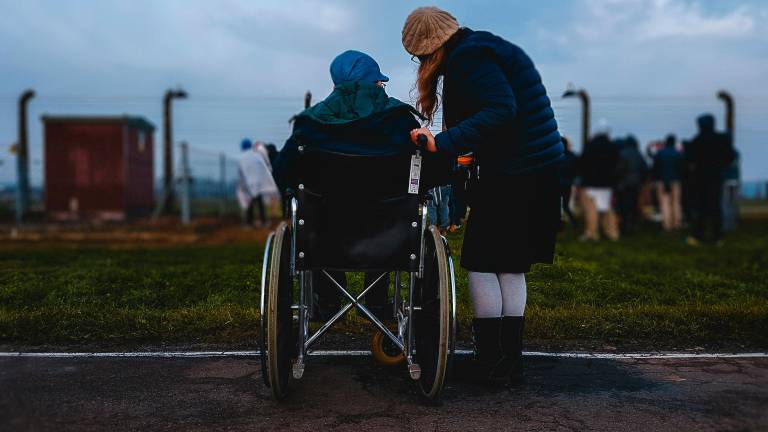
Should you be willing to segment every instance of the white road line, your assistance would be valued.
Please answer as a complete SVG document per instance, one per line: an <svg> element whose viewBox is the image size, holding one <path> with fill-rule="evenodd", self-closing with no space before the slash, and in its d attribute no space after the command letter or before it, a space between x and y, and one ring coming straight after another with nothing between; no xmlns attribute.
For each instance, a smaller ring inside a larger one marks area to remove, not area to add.
<svg viewBox="0 0 768 432"><path fill-rule="evenodd" d="M768 353L701 353L659 352L655 353L651 352L645 353L597 353L575 352L525 352L524 356L539 357L576 358L611 359L681 359L712 358L768 358Z"/></svg>
<svg viewBox="0 0 768 432"><path fill-rule="evenodd" d="M0 352L0 358L9 357L52 358L203 358L226 357L259 357L259 351L140 351L138 352ZM571 358L594 359L696 359L719 358L768 358L768 353L682 353L678 352L618 353L557 352L523 352L526 357L534 357ZM309 353L314 356L367 356L371 354L369 350L319 350ZM472 350L456 350L456 354L463 355L471 354Z"/></svg>

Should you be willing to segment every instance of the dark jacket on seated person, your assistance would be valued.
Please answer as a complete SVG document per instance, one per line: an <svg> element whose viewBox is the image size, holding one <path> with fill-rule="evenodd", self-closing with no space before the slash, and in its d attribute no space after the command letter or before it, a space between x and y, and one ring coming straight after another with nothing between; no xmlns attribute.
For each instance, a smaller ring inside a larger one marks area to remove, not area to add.
<svg viewBox="0 0 768 432"><path fill-rule="evenodd" d="M355 81L338 85L326 99L297 115L295 119L293 132L278 156L274 168L275 180L282 191L295 188L299 176L298 163L301 150L308 149L353 156L380 156L411 155L416 149L410 138L410 130L421 127L416 118L419 114L409 105L386 95L385 90L374 83ZM425 191L437 184L448 183L453 160L423 150L423 162L420 191ZM391 168L402 170L407 181L409 165ZM402 185L403 194L407 193L407 186L405 181ZM356 189L362 185L350 184L350 189ZM348 178L349 182L355 182L355 178Z"/></svg>
<svg viewBox="0 0 768 432"><path fill-rule="evenodd" d="M407 195L410 166L410 156L416 149L410 138L410 131L420 127L412 107L394 98L388 97L383 88L373 83L354 81L338 85L326 99L296 116L293 132L276 159L273 173L281 191L295 190L300 179L308 176L322 184L320 188L329 187L336 188L335 194L350 202L376 200L392 191L399 195ZM438 182L448 183L453 161L422 150L423 159L420 192L425 192ZM339 293L329 281L318 272L313 272L313 287L318 297L317 316L322 320L330 318L340 307ZM309 168L301 162L301 155L314 150L330 154L354 156L381 156L385 166L378 162L372 163L365 158L350 159L344 168L332 168L315 159ZM391 315L392 306L387 303L387 288L390 280L387 275L366 297L366 304L381 320ZM355 225L369 226L375 214L366 213L364 204L361 215L351 215L359 219ZM331 271L331 276L343 286L347 286L344 271ZM366 272L365 285L371 284L381 274L377 272ZM342 236L335 238L343 245L347 239ZM313 183L312 188L319 186Z"/></svg>

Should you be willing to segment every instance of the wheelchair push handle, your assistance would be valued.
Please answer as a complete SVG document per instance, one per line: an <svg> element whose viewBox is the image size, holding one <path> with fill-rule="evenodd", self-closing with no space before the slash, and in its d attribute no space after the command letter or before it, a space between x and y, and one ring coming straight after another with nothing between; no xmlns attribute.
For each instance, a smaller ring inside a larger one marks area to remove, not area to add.
<svg viewBox="0 0 768 432"><path fill-rule="evenodd" d="M424 134L418 134L417 136L416 143L417 147L416 154L420 155L422 150L426 148L428 140L427 136Z"/></svg>

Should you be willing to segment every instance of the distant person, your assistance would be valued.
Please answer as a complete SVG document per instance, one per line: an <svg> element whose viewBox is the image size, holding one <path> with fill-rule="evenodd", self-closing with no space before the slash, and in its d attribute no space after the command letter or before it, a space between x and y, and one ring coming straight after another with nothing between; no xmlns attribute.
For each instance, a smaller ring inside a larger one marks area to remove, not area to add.
<svg viewBox="0 0 768 432"><path fill-rule="evenodd" d="M438 227L438 228L443 235L447 232L450 225L451 224L450 215L452 200L452 185L442 185L431 189L429 193L431 199L427 202L428 217L432 224Z"/></svg>
<svg viewBox="0 0 768 432"><path fill-rule="evenodd" d="M723 230L727 232L735 230L738 222L738 203L741 183L740 180L740 153L734 149L735 158L725 171L724 178L722 206L723 218Z"/></svg>
<svg viewBox="0 0 768 432"><path fill-rule="evenodd" d="M277 157L278 153L277 146L273 143L266 143L265 147L267 151L269 159L271 165L274 165L274 163Z"/></svg>
<svg viewBox="0 0 768 432"><path fill-rule="evenodd" d="M264 142L260 141L255 141L253 144L253 151L261 155L268 168L270 173L272 173L272 161L269 155L269 151Z"/></svg>
<svg viewBox="0 0 768 432"><path fill-rule="evenodd" d="M562 213L566 216L571 226L576 227L576 221L570 206L571 198L575 180L578 172L578 156L572 150L570 140L563 135L564 153L565 157L560 166L560 175L561 203Z"/></svg>
<svg viewBox="0 0 768 432"><path fill-rule="evenodd" d="M432 224L438 227L442 236L447 233L451 224L451 209L453 205L453 192L451 184L437 186L429 191L430 199L427 203L428 217ZM442 129L445 130L445 125L443 122Z"/></svg>
<svg viewBox="0 0 768 432"><path fill-rule="evenodd" d="M697 119L699 132L693 139L690 146L690 159L695 185L696 211L696 218L692 234L687 240L690 245L697 245L701 242L710 239L719 244L722 240L723 227L722 216L722 202L723 180L726 169L730 166L736 156L732 144L731 135L715 132L715 118L710 114L704 114Z"/></svg>
<svg viewBox="0 0 768 432"><path fill-rule="evenodd" d="M681 198L681 184L685 163L682 155L676 148L676 139L674 135L668 135L665 141L665 146L654 155L653 170L656 190L661 216L662 226L665 231L671 231L681 228L682 221Z"/></svg>
<svg viewBox="0 0 768 432"><path fill-rule="evenodd" d="M617 171L616 200L620 224L620 233L628 234L635 229L638 216L638 200L641 189L646 179L648 168L646 161L640 151L638 140L634 136L630 135L619 142L618 164Z"/></svg>
<svg viewBox="0 0 768 432"><path fill-rule="evenodd" d="M274 166L278 153L279 153L275 144L273 143L267 143L263 145L266 150L268 156L268 160L270 164L270 168ZM287 201L281 190L277 198L279 201L279 205L277 206L282 214L282 218L283 217L288 214L287 209Z"/></svg>
<svg viewBox="0 0 768 432"><path fill-rule="evenodd" d="M616 173L618 161L618 149L609 136L610 130L603 119L597 133L586 145L579 160L579 171L581 178L581 204L585 217L585 230L580 239L584 241L596 241L600 239L600 232L598 223L602 221L603 229L607 238L614 241L619 240L619 233L616 215L613 209L613 189L616 183Z"/></svg>
<svg viewBox="0 0 768 432"><path fill-rule="evenodd" d="M664 148L664 144L663 142L658 140L653 140L655 141L650 141L646 146L646 155L649 159L653 160L657 152L663 148Z"/></svg>
<svg viewBox="0 0 768 432"><path fill-rule="evenodd" d="M655 222L661 223L661 214L656 187L656 182L652 169L651 170L652 181L647 189L646 203L649 203L652 208L652 212L648 217ZM653 163L656 153L664 148L664 142L661 140L654 140L646 143L646 157Z"/></svg>
<svg viewBox="0 0 768 432"><path fill-rule="evenodd" d="M682 146L683 166L681 184L681 206L683 222L683 226L693 226L696 212L695 181L693 174L693 164L691 160L692 150L692 141L683 139Z"/></svg>
<svg viewBox="0 0 768 432"><path fill-rule="evenodd" d="M241 155L238 164L238 174L237 197L242 211L244 223L248 226L254 226L254 212L257 208L259 215L259 225L267 225L268 219L264 200L269 201L278 194L278 189L272 175L271 168L266 151L260 143L255 148L250 139L244 139L241 143Z"/></svg>
<svg viewBox="0 0 768 432"><path fill-rule="evenodd" d="M452 175L450 211L450 218L451 224L449 228L449 232L455 232L461 228L467 214L469 189L472 179L472 174L476 166L473 155L469 154L458 157Z"/></svg>

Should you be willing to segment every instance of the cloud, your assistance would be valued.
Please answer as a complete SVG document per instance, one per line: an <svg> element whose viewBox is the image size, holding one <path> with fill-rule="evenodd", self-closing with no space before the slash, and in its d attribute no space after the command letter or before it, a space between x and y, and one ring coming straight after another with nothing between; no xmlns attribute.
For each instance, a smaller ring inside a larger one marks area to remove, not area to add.
<svg viewBox="0 0 768 432"><path fill-rule="evenodd" d="M745 6L741 6L728 13L719 16L705 15L698 3L687 3L671 0L654 0L648 12L647 19L638 29L638 36L642 39L652 39L670 37L738 37L751 35L755 28L755 23L749 9Z"/></svg>
<svg viewBox="0 0 768 432"><path fill-rule="evenodd" d="M768 12L756 4L741 3L730 7L723 3L713 6L700 1L682 0L580 0L580 6L569 18L570 24L553 29L545 27L536 34L539 65L549 74L544 76L558 84L571 81L592 89L595 93L612 95L638 93L661 96L702 94L714 91L718 88L728 88L738 93L753 94L766 94L762 87L754 84L762 81L759 77L768 73L768 59L759 53L767 40L765 31L757 24Z"/></svg>
<svg viewBox="0 0 768 432"><path fill-rule="evenodd" d="M131 75L133 89L143 86L142 92L156 91L156 87L182 83L189 87L203 87L206 93L232 93L234 88L251 93L275 93L292 94L298 87L327 85L326 74L309 74L309 70L326 71L330 53L348 42L361 24L355 21L355 7L332 1L266 1L228 0L217 2L172 0L161 2L142 0L130 3L111 1L64 4L31 0L16 5L6 14L0 15L0 54L5 54L0 69L7 76L57 92L108 92ZM57 79L51 79L51 65L58 70ZM34 78L37 74L41 76L38 83Z"/></svg>
<svg viewBox="0 0 768 432"><path fill-rule="evenodd" d="M732 38L747 37L753 35L756 29L754 16L766 12L756 11L744 5L739 6L729 12L718 14L712 12L707 13L699 2L684 0L586 0L586 8L589 18L575 28L576 33L583 38L593 40L603 37L607 34L619 34L630 35L639 41L678 37L689 38Z"/></svg>
<svg viewBox="0 0 768 432"><path fill-rule="evenodd" d="M254 25L273 23L278 23L307 30L315 29L326 33L339 34L349 29L353 22L353 14L351 9L340 4L325 1L320 3L306 0L286 2L284 1L258 2L235 0L230 3L236 9L235 13L230 9L227 16L240 15L252 21Z"/></svg>
<svg viewBox="0 0 768 432"><path fill-rule="evenodd" d="M392 0L382 7L382 3L354 0L136 0L129 2L118 0L0 0L0 96L8 101L0 106L0 146L15 139L15 98L22 89L33 86L39 93L31 109L54 112L141 113L160 123L159 105L153 100L170 86L182 85L192 96L178 107L179 135L211 148L238 141L243 131L254 130L261 137L279 142L288 130L286 121L308 88L320 99L331 90L327 67L333 56L346 49L363 49L375 57L392 80L386 91L408 101L416 68L400 44L402 22L415 5L411 0ZM765 0L581 0L526 2L444 0L439 3L472 29L492 31L522 46L535 61L552 96L557 97L568 82L587 88L595 98L595 110L601 110L601 96L708 97L722 87L731 90L736 96L767 97L768 91L763 83L768 73L768 56L764 55L768 34L768 5ZM129 96L113 105L45 105L46 96ZM628 103L605 115L612 120L623 114L631 131L648 109ZM647 132L649 137L675 129L671 115L642 122L659 124L660 132ZM761 135L754 148L763 148L763 121L749 125ZM207 141L184 133L202 128L212 136ZM265 95L263 106L249 106L234 99L245 98L260 101ZM574 127L578 127L575 105L568 101L558 111L572 109ZM40 144L39 121L32 125L33 138ZM213 110L208 96L225 98ZM270 102L270 98L286 98L285 108ZM133 97L150 100L143 105L129 105ZM745 105L739 105L738 115L748 114ZM760 159L761 173L768 164ZM687 113L683 124L692 124ZM667 107L653 107L653 114Z"/></svg>

